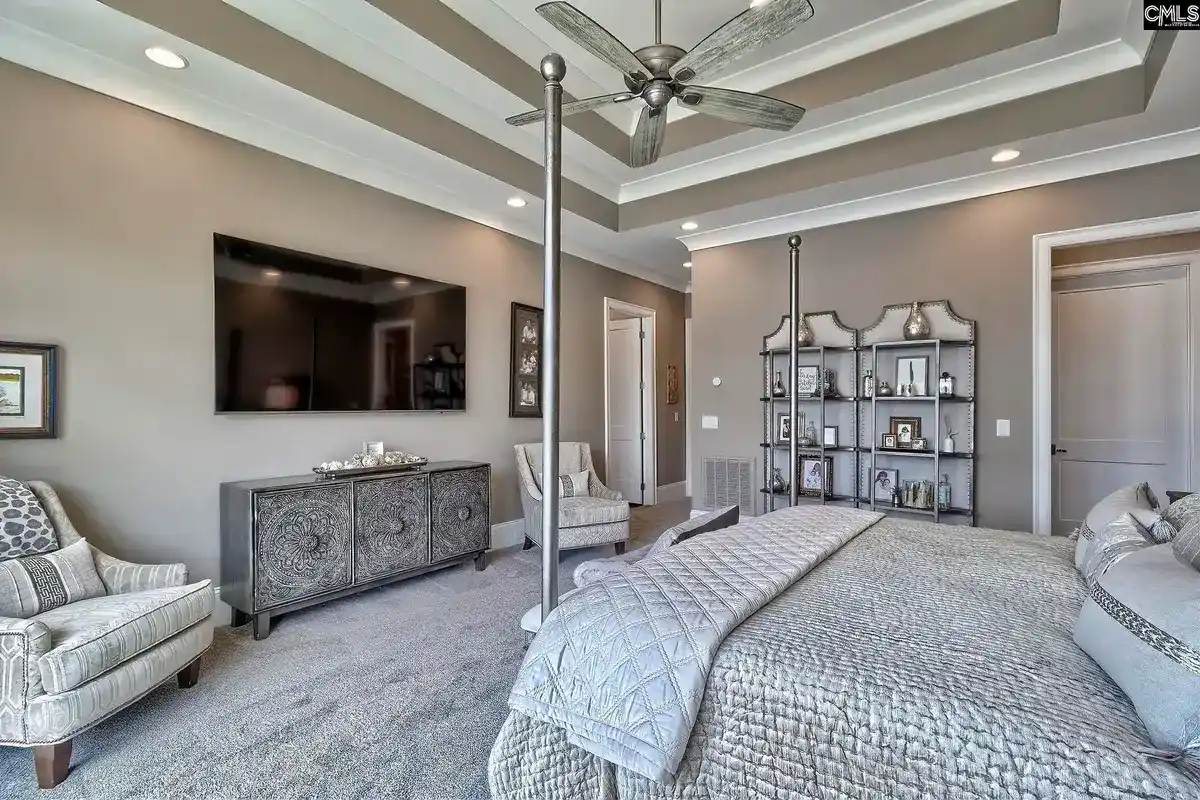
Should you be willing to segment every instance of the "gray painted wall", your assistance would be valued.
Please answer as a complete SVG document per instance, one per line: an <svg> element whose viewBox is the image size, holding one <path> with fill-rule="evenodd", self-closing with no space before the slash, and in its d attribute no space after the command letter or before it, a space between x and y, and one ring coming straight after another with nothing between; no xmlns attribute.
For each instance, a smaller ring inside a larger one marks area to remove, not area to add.
<svg viewBox="0 0 1200 800"><path fill-rule="evenodd" d="M860 328L873 323L884 304L948 298L959 315L978 320L978 467L977 500L981 525L1024 530L1032 528L1032 370L1031 366L1032 270L1031 239L1034 234L1197 210L1200 205L1200 157L806 232L802 249L803 309L838 311L845 324ZM760 457L761 336L775 329L787 306L787 253L786 236L695 252L692 282L694 451L691 456L699 493L703 490L702 459L707 456ZM707 431L699 426L699 415L719 415L721 428ZM1011 419L1011 438L995 437L995 419ZM715 375L724 379L720 388L711 384Z"/></svg>
<svg viewBox="0 0 1200 800"><path fill-rule="evenodd" d="M520 517L512 445L540 439L540 421L507 418L510 302L541 303L540 251L537 245L316 170L0 61L0 92L6 108L0 158L0 340L51 342L63 345L60 439L43 441L0 441L0 474L49 480L58 486L86 536L118 556L149 561L185 560L201 577L216 574L219 482L307 472L314 463L354 451L368 439L433 457L487 460L494 467L494 522ZM215 231L467 286L469 409L453 414L373 414L227 418L213 415L213 235ZM684 299L681 293L568 256L563 273L562 436L603 446L603 297L609 296L657 310L659 485L684 481L684 426L665 403L666 365L684 363Z"/></svg>

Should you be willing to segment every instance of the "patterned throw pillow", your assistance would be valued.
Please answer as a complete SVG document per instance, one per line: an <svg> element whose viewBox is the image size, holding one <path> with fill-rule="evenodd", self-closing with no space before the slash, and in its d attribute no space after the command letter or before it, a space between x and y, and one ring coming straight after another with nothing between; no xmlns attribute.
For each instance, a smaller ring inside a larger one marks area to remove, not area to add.
<svg viewBox="0 0 1200 800"><path fill-rule="evenodd" d="M1120 560L1131 553L1156 544L1149 533L1130 513L1124 513L1108 524L1103 530L1088 541L1089 550L1085 555L1081 572L1086 583L1090 586L1102 575Z"/></svg>
<svg viewBox="0 0 1200 800"><path fill-rule="evenodd" d="M27 619L49 610L78 601L106 595L106 591L96 571L91 550L86 540L82 540L52 553L8 560L0 563L0 617Z"/></svg>
<svg viewBox="0 0 1200 800"><path fill-rule="evenodd" d="M1163 520L1170 524L1176 532L1180 533L1193 522L1200 521L1200 491L1183 497L1169 505L1162 513Z"/></svg>
<svg viewBox="0 0 1200 800"><path fill-rule="evenodd" d="M38 498L26 485L15 479L0 477L0 561L54 551L58 549L57 535Z"/></svg>
<svg viewBox="0 0 1200 800"><path fill-rule="evenodd" d="M1182 529L1172 543L1174 554L1179 561L1200 571L1200 516L1196 516Z"/></svg>
<svg viewBox="0 0 1200 800"><path fill-rule="evenodd" d="M561 498L580 497L589 496L589 475L588 471L581 471L581 472L559 475L559 489L558 496Z"/></svg>
<svg viewBox="0 0 1200 800"><path fill-rule="evenodd" d="M1111 522L1123 513L1129 513L1159 543L1170 541L1175 530L1163 520L1155 506L1152 493L1148 483L1144 482L1119 489L1098 502L1088 513L1078 532L1075 554L1075 565L1082 575L1084 568L1083 563L1086 556L1091 550L1091 543L1098 533L1103 531Z"/></svg>

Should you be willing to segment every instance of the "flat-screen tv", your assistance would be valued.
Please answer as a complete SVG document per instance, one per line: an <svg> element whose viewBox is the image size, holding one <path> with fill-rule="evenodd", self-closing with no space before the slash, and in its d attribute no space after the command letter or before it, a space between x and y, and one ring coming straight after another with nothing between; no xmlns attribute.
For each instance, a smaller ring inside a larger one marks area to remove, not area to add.
<svg viewBox="0 0 1200 800"><path fill-rule="evenodd" d="M216 412L220 413L464 410L466 397L466 291L464 287L218 234L214 235L215 357Z"/></svg>

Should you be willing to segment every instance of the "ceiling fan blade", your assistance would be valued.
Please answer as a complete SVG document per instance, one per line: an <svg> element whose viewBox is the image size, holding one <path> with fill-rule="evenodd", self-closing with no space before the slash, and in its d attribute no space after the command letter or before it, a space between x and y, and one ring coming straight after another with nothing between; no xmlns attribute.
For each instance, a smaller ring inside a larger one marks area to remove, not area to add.
<svg viewBox="0 0 1200 800"><path fill-rule="evenodd" d="M627 92L593 97L564 103L561 110L564 116L593 110L604 106L629 102L637 96ZM521 126L543 120L545 116L544 108L506 118L507 123L514 126Z"/></svg>
<svg viewBox="0 0 1200 800"><path fill-rule="evenodd" d="M631 141L630 165L635 168L649 165L658 160L665 138L667 126L667 114L665 108L653 109L646 105L643 109Z"/></svg>
<svg viewBox="0 0 1200 800"><path fill-rule="evenodd" d="M536 12L559 31L593 55L623 73L643 81L647 79L646 69L632 52L609 32L589 17L567 2L549 2L537 7Z"/></svg>
<svg viewBox="0 0 1200 800"><path fill-rule="evenodd" d="M790 103L761 95L713 87L687 86L679 90L679 101L687 108L736 123L752 127L783 131L789 131L796 126L806 113L805 109Z"/></svg>
<svg viewBox="0 0 1200 800"><path fill-rule="evenodd" d="M673 75L678 81L686 83L704 75L718 72L743 56L790 32L814 16L814 10L810 0L770 0L763 4L753 6L732 19L709 35L675 65Z"/></svg>

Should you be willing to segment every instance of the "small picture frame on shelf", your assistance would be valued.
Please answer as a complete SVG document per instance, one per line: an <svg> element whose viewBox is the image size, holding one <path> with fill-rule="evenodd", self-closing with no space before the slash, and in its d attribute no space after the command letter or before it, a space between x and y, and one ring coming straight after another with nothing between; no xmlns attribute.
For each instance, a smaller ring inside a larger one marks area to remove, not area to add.
<svg viewBox="0 0 1200 800"><path fill-rule="evenodd" d="M901 389L901 396L927 396L928 386L929 356L902 356L897 359L896 385Z"/></svg>
<svg viewBox="0 0 1200 800"><path fill-rule="evenodd" d="M385 453L384 443L381 441L364 441L362 453L382 457Z"/></svg>
<svg viewBox="0 0 1200 800"><path fill-rule="evenodd" d="M872 498L874 503L890 503L899 484L898 469L875 469L872 485Z"/></svg>
<svg viewBox="0 0 1200 800"><path fill-rule="evenodd" d="M823 445L827 448L838 448L838 430L837 426L825 425L823 431Z"/></svg>
<svg viewBox="0 0 1200 800"><path fill-rule="evenodd" d="M889 422L890 432L896 435L898 448L909 448L915 439L919 438L921 434L921 419L917 417L903 417L891 416Z"/></svg>
<svg viewBox="0 0 1200 800"><path fill-rule="evenodd" d="M832 494L833 468L833 458L827 455L823 459L818 456L805 456L800 458L799 471L800 482L799 493L804 496L811 496L820 497Z"/></svg>
<svg viewBox="0 0 1200 800"><path fill-rule="evenodd" d="M792 434L791 416L787 413L779 413L777 416L776 431L776 443L785 444L791 442Z"/></svg>
<svg viewBox="0 0 1200 800"><path fill-rule="evenodd" d="M822 385L820 372L820 368L816 366L801 366L797 368L797 397L819 397Z"/></svg>
<svg viewBox="0 0 1200 800"><path fill-rule="evenodd" d="M884 449L897 449L898 443L896 434L883 434L881 447Z"/></svg>

